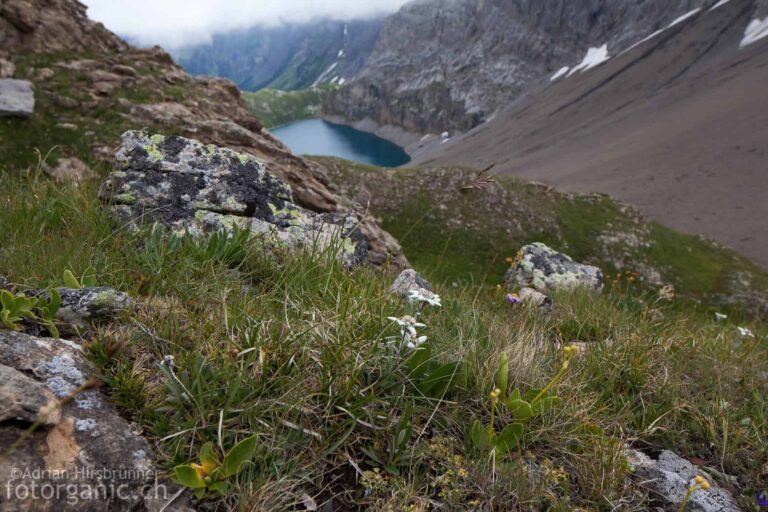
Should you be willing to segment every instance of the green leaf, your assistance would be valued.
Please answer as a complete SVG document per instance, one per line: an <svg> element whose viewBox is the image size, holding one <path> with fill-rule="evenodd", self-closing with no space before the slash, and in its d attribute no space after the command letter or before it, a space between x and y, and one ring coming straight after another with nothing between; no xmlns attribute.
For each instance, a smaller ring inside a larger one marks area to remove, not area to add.
<svg viewBox="0 0 768 512"><path fill-rule="evenodd" d="M515 420L522 421L528 420L532 417L533 413L532 407L530 403L524 400L520 399L510 399L507 404L507 407L510 413Z"/></svg>
<svg viewBox="0 0 768 512"><path fill-rule="evenodd" d="M517 399L521 399L521 394L519 388L515 388L511 394L510 393L509 399L512 400Z"/></svg>
<svg viewBox="0 0 768 512"><path fill-rule="evenodd" d="M63 280L65 287L77 289L81 289L81 285L78 280L70 270L65 270L63 274Z"/></svg>
<svg viewBox="0 0 768 512"><path fill-rule="evenodd" d="M487 428L482 425L480 421L476 419L470 427L470 439L474 447L482 451L486 450L490 443L490 437Z"/></svg>
<svg viewBox="0 0 768 512"><path fill-rule="evenodd" d="M57 289L51 287L50 292L50 296L48 302L47 308L49 312L53 315L59 310L61 303L61 298L60 294Z"/></svg>
<svg viewBox="0 0 768 512"><path fill-rule="evenodd" d="M230 483L226 480L222 480L215 482L211 483L208 487L211 491L217 492L221 494L226 494Z"/></svg>
<svg viewBox="0 0 768 512"><path fill-rule="evenodd" d="M373 450L373 449L365 447L361 447L361 451L374 463L378 466L382 466L383 462Z"/></svg>
<svg viewBox="0 0 768 512"><path fill-rule="evenodd" d="M194 489L204 489L206 485L203 479L202 479L191 465L181 465L175 467L172 477L173 480L180 485Z"/></svg>
<svg viewBox="0 0 768 512"><path fill-rule="evenodd" d="M509 366L508 356L505 352L500 359L499 366L497 371L496 382L497 387L501 390L501 399L506 400L508 382Z"/></svg>
<svg viewBox="0 0 768 512"><path fill-rule="evenodd" d="M496 444L496 451L502 453L510 451L516 447L523 436L524 427L522 423L511 423L504 428L498 436Z"/></svg>
<svg viewBox="0 0 768 512"><path fill-rule="evenodd" d="M206 489L207 488L203 487L201 488L197 488L193 490L193 493L196 498L200 499L205 495Z"/></svg>
<svg viewBox="0 0 768 512"><path fill-rule="evenodd" d="M522 398L527 401L533 405L533 401L539 394L542 390L540 389L530 389L523 394Z"/></svg>
<svg viewBox="0 0 768 512"><path fill-rule="evenodd" d="M257 436L252 436L241 441L230 449L224 457L221 467L222 477L225 478L235 475L240 472L244 465L253 458L256 448Z"/></svg>
<svg viewBox="0 0 768 512"><path fill-rule="evenodd" d="M202 463L206 464L210 464L218 467L221 463L216 453L214 446L212 442L206 442L201 448L199 454L200 459Z"/></svg>
<svg viewBox="0 0 768 512"><path fill-rule="evenodd" d="M558 406L562 403L562 398L554 396L549 397L544 397L535 402L532 406L533 413L537 415L541 413L552 409Z"/></svg>
<svg viewBox="0 0 768 512"><path fill-rule="evenodd" d="M15 302L15 298L12 293L6 290L2 290L0 293L0 302L3 308L4 309L9 311L13 309Z"/></svg>
<svg viewBox="0 0 768 512"><path fill-rule="evenodd" d="M429 370L429 364L431 357L431 347L428 345L422 345L415 350L411 356L407 359L405 363L411 377L418 380Z"/></svg>
<svg viewBox="0 0 768 512"><path fill-rule="evenodd" d="M460 362L452 362L440 366L432 372L417 386L426 396L434 398L441 398L449 393L455 387L463 381L465 376L463 371L463 367Z"/></svg>

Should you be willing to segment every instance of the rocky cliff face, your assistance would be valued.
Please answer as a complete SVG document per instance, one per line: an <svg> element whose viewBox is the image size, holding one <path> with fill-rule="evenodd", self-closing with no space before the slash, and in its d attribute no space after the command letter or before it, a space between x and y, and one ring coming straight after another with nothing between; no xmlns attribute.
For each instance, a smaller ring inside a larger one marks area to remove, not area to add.
<svg viewBox="0 0 768 512"><path fill-rule="evenodd" d="M297 204L319 212L357 212L362 219L361 229L367 239L371 261L379 264L390 258L396 262L404 261L399 244L366 215L362 207L331 192L305 161L294 155L267 131L247 109L235 84L223 79L191 76L174 63L170 56L160 48L138 49L129 46L101 25L88 20L85 6L75 0L5 0L0 8L0 67L6 75L31 81L35 86L36 110L32 118L7 120L0 126L1 164L20 166L33 163L35 149L45 152L55 145L62 156L77 156L94 162L111 159L122 132L137 128L148 128L155 131L190 136L202 141L232 148L258 157L270 171L284 179L291 185Z"/></svg>
<svg viewBox="0 0 768 512"><path fill-rule="evenodd" d="M325 110L355 120L368 117L382 124L393 124L418 133L466 130L489 118L520 96L532 83L554 73L564 66L574 66L584 59L591 47L596 50L606 45L607 53L614 55L693 10L712 6L718 0L415 0L387 19L375 48L358 80L328 99ZM599 57L600 53L593 50L592 56Z"/></svg>
<svg viewBox="0 0 768 512"><path fill-rule="evenodd" d="M226 77L236 82L241 89L251 91L267 88L286 90L298 90L325 83L346 83L358 75L372 50L383 23L383 18L344 21L323 19L301 24L283 24L275 26L257 26L244 30L215 35L211 43L183 48L172 52L179 63L192 74L202 74Z"/></svg>

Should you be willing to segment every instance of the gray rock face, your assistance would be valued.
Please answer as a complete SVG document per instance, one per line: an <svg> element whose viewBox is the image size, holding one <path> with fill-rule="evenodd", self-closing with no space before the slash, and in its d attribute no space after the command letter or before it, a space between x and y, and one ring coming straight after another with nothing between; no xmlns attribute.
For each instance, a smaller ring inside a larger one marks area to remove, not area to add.
<svg viewBox="0 0 768 512"><path fill-rule="evenodd" d="M41 383L8 366L0 365L0 402L4 407L0 414L0 423L8 421L16 421L30 424L38 421L53 425L57 424L61 417L57 401L52 393Z"/></svg>
<svg viewBox="0 0 768 512"><path fill-rule="evenodd" d="M505 282L509 285L515 283L522 287L529 287L541 292L564 290L581 287L598 292L602 291L603 281L602 271L596 267L575 262L568 256L558 252L542 243L537 242L521 248L514 263L505 276Z"/></svg>
<svg viewBox="0 0 768 512"><path fill-rule="evenodd" d="M393 283L390 289L393 294L401 298L407 298L410 291L424 289L430 291L432 290L430 283L422 277L413 269L404 269Z"/></svg>
<svg viewBox="0 0 768 512"><path fill-rule="evenodd" d="M146 441L132 432L127 421L123 420L98 390L80 392L58 410L54 406L44 417L48 424L41 426L15 449L0 467L0 482L3 486L3 498L0 502L0 512L28 510L87 511L124 511L141 509L143 487L153 481L153 452ZM0 371L3 383L2 396L12 396L15 421L0 422L0 446L9 447L32 422L39 418L40 409L52 401L52 396L61 401L96 373L83 356L80 347L64 340L35 337L7 330L0 330ZM99 499L75 499L87 490L100 491ZM33 488L46 499L29 499ZM58 487L59 493L48 494L48 490Z"/></svg>
<svg viewBox="0 0 768 512"><path fill-rule="evenodd" d="M697 467L670 451L664 450L659 456L658 460L654 460L641 452L635 450L628 452L627 457L634 474L642 479L645 486L652 491L655 498L660 498L667 504L676 508L683 500L692 481L697 475L701 474ZM685 509L689 512L737 512L742 510L737 505L729 492L719 487L709 479L711 486L709 490L699 490L693 493Z"/></svg>
<svg viewBox="0 0 768 512"><path fill-rule="evenodd" d="M464 131L491 117L496 111L509 105L529 86L539 80L545 80L562 66L577 66L590 48L607 44L610 55L616 54L693 9L714 4L716 0L527 0L418 0L409 3L387 19L374 49L358 79L332 96L324 106L325 110L355 120L368 117L382 124L393 124L418 133L440 133L444 131Z"/></svg>
<svg viewBox="0 0 768 512"><path fill-rule="evenodd" d="M31 82L26 80L4 79L0 79L0 117L14 116L25 117L31 116L34 112L35 99Z"/></svg>
<svg viewBox="0 0 768 512"><path fill-rule="evenodd" d="M326 248L337 243L342 260L350 266L366 260L367 244L357 228L358 218L350 214L317 214L294 204L291 188L287 183L268 172L263 164L254 157L216 146L177 136L150 135L146 132L130 131L124 134L122 144L116 156L115 169L102 186L100 197L109 204L112 214L123 223L135 226L142 222L159 222L180 233L187 231L194 235L219 230L247 229L262 239L267 246L294 248L305 247Z"/></svg>

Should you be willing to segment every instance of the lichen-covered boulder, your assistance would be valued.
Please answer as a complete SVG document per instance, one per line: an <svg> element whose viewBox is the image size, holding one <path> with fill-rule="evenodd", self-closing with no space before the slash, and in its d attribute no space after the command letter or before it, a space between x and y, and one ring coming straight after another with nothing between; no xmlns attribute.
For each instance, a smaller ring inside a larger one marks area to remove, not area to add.
<svg viewBox="0 0 768 512"><path fill-rule="evenodd" d="M123 223L133 227L143 222L159 222L178 232L188 232L194 235L219 230L247 229L256 234L269 246L326 248L334 244L344 262L350 266L361 262L366 258L367 246L359 230L357 217L350 214L320 214L304 209L294 204L290 185L267 171L262 163L253 156L178 136L151 135L143 131L130 131L123 135L122 144L117 153L114 170L102 186L100 197L110 205L111 212Z"/></svg>
<svg viewBox="0 0 768 512"><path fill-rule="evenodd" d="M0 330L0 373L3 383L0 393L5 411L0 417L0 447L10 447L33 423L42 422L31 435L19 444L0 465L0 481L3 485L3 496L0 500L0 512L46 510L87 512L108 510L119 511L142 510L145 486L154 483L154 455L146 440L137 435L98 389L90 389L71 395L96 374L96 370L88 363L79 346L74 343L54 338L40 338L8 330ZM32 499L32 488L45 499ZM58 402L69 397L62 405Z"/></svg>
<svg viewBox="0 0 768 512"><path fill-rule="evenodd" d="M104 321L112 319L122 312L130 310L132 303L131 297L127 294L111 288L105 287L63 288L56 288L61 298L61 303L55 317L59 320L74 325L85 326L89 323ZM47 289L30 290L27 295L36 296L41 295L45 296L49 293Z"/></svg>
<svg viewBox="0 0 768 512"><path fill-rule="evenodd" d="M662 500L671 508L676 509L683 500L694 478L701 473L696 466L672 452L667 450L661 452L656 460L649 457L643 453L632 449L626 454L632 473L639 478L643 485L653 492L654 496ZM700 490L692 494L685 510L691 512L738 512L742 509L737 505L732 495L727 491L719 487L710 480L711 487L707 490Z"/></svg>
<svg viewBox="0 0 768 512"><path fill-rule="evenodd" d="M391 286L390 291L396 296L404 299L408 297L410 291L413 290L418 291L423 289L430 291L432 290L430 283L416 272L414 269L405 269L400 273Z"/></svg>
<svg viewBox="0 0 768 512"><path fill-rule="evenodd" d="M571 289L581 287L598 292L602 291L603 283L603 273L598 267L575 262L568 256L558 252L542 243L538 242L522 247L504 278L508 286L516 285L522 287L529 287L541 292L545 292Z"/></svg>

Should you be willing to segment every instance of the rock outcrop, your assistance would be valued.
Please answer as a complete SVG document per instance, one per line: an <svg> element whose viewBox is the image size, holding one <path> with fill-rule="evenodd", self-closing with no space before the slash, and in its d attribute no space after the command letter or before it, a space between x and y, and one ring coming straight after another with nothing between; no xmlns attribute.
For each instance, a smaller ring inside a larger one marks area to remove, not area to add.
<svg viewBox="0 0 768 512"><path fill-rule="evenodd" d="M13 116L27 117L33 115L35 102L32 85L28 80L0 79L0 117Z"/></svg>
<svg viewBox="0 0 768 512"><path fill-rule="evenodd" d="M717 0L653 0L641 2L633 0L519 0L459 1L419 0L407 4L387 19L374 49L358 79L329 98L324 107L326 111L355 120L370 118L381 124L393 124L418 133L434 133L464 131L480 123L511 103L535 82L547 78L563 66L575 67L591 49L606 45L610 55L614 55L694 9L712 5Z"/></svg>
<svg viewBox="0 0 768 512"><path fill-rule="evenodd" d="M554 250L542 243L538 242L524 246L519 251L512 265L505 276L505 282L509 285L516 284L521 287L529 287L540 292L544 292L582 288L598 292L602 291L603 283L603 275L601 270L596 267L575 262L568 256Z"/></svg>
<svg viewBox="0 0 768 512"><path fill-rule="evenodd" d="M666 506L676 508L682 503L693 480L700 472L696 466L672 452L667 450L662 451L656 460L652 459L643 453L635 450L629 452L627 458L633 472L653 494L652 498L662 500ZM732 495L727 491L710 482L712 485L709 489L696 491L691 496L685 510L691 512L738 512L742 510L736 503Z"/></svg>
<svg viewBox="0 0 768 512"><path fill-rule="evenodd" d="M365 208L330 191L328 185L307 161L294 155L267 131L248 110L235 84L228 80L209 77L192 77L175 64L170 56L160 48L138 49L131 47L100 25L87 19L85 7L76 0L8 0L0 10L0 57L16 65L15 76L33 81L41 121L76 127L83 135L79 146L90 145L93 160L110 160L121 133L129 129L144 127L160 132L189 136L201 141L227 147L256 157L291 186L295 203L318 213L353 213L360 217L360 230L365 235L370 261L375 264L391 262L397 266L406 264L400 245L367 214ZM85 157L53 135L48 141L67 156ZM77 89L62 87L61 81L68 78L78 83ZM42 58L28 58L32 53Z"/></svg>
<svg viewBox="0 0 768 512"><path fill-rule="evenodd" d="M129 423L118 415L115 409L98 390L82 388L95 373L78 345L65 340L35 337L7 330L0 330L0 396L3 400L3 411L0 416L0 446L7 448L17 444L0 466L0 481L3 485L3 497L0 501L0 512L45 510L68 511L136 510L142 507L144 487L154 482L153 452L146 440L134 433ZM33 425L37 425L28 438L22 436Z"/></svg>
<svg viewBox="0 0 768 512"><path fill-rule="evenodd" d="M404 269L391 285L390 290L395 296L404 299L408 298L411 291L421 292L421 290L432 291L430 283L413 269Z"/></svg>
<svg viewBox="0 0 768 512"><path fill-rule="evenodd" d="M321 250L334 246L346 265L351 266L364 262L367 256L367 244L357 227L358 218L350 214L319 214L297 206L294 202L291 187L281 179L268 172L267 166L253 156L178 136L150 135L146 132L128 131L123 136L123 142L116 156L115 169L101 188L101 198L110 205L111 212L125 225L135 225L145 222L159 222L168 226L175 232L195 235L219 230L246 229L258 236L269 246L317 248Z"/></svg>

